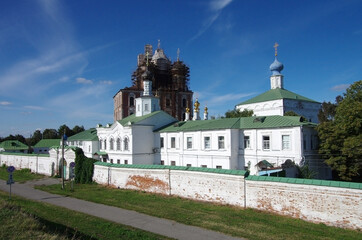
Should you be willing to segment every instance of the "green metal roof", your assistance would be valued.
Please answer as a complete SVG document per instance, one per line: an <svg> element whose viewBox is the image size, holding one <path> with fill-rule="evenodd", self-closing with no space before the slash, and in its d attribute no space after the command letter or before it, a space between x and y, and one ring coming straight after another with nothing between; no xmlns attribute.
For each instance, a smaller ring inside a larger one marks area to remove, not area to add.
<svg viewBox="0 0 362 240"><path fill-rule="evenodd" d="M175 170L192 171L223 174L234 175L239 175L244 176L248 173L247 172L243 170L238 170L218 169L207 168L193 167L178 166L160 165L146 165L120 164L116 164L101 162L99 161L94 163L96 165L111 167L120 168L127 168L148 169L166 169Z"/></svg>
<svg viewBox="0 0 362 240"><path fill-rule="evenodd" d="M257 129L270 128L289 127L306 125L311 126L316 126L316 124L308 122L301 122L301 117L297 116L279 116L274 116L259 117L255 116L251 117L231 118L227 118L212 120L204 120L180 122L175 123L167 126L158 130L160 132L180 132L193 131L210 130L233 129Z"/></svg>
<svg viewBox="0 0 362 240"><path fill-rule="evenodd" d="M58 139L43 139L38 142L38 143L33 146L35 148L40 148L47 147L49 148L55 146L60 146L60 141L62 140Z"/></svg>
<svg viewBox="0 0 362 240"><path fill-rule="evenodd" d="M0 143L0 148L2 148L6 150L27 150L28 148L28 146L24 144L17 140L7 140Z"/></svg>
<svg viewBox="0 0 362 240"><path fill-rule="evenodd" d="M122 126L124 126L128 124L128 122L132 122L130 123L133 124L141 121L156 115L166 113L160 110L161 111L156 111L146 115L137 117L135 116L137 115L133 114L123 119L118 121Z"/></svg>
<svg viewBox="0 0 362 240"><path fill-rule="evenodd" d="M320 180L312 179L289 178L280 177L262 176L257 176L251 175L246 178L246 180L257 181L281 182L284 183L300 184L309 185L325 186L332 187L340 187L344 188L361 189L362 191L362 183L349 182L335 181Z"/></svg>
<svg viewBox="0 0 362 240"><path fill-rule="evenodd" d="M101 155L99 156L103 155L107 155L107 153L106 152L98 151L94 154Z"/></svg>
<svg viewBox="0 0 362 240"><path fill-rule="evenodd" d="M68 137L67 141L98 141L97 130L95 128L91 128L89 129L84 131L69 137Z"/></svg>
<svg viewBox="0 0 362 240"><path fill-rule="evenodd" d="M286 89L276 88L277 89L272 89L246 101L239 103L238 105L250 104L255 103L268 101L282 99L289 99L305 101L317 103L320 103L318 102L287 90Z"/></svg>

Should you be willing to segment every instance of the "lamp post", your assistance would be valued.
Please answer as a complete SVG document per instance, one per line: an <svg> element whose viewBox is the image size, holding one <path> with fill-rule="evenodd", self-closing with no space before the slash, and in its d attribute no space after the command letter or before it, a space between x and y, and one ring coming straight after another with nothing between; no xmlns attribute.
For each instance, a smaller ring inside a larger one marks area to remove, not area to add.
<svg viewBox="0 0 362 240"><path fill-rule="evenodd" d="M64 176L65 178L64 173L65 173L64 168L65 167L64 164L65 160L64 162L64 141L67 140L67 137L65 133L65 128L64 130L64 134L62 136L62 155L61 162L62 162L61 166L62 166L61 172L62 176L62 187L63 191L65 189L64 184Z"/></svg>

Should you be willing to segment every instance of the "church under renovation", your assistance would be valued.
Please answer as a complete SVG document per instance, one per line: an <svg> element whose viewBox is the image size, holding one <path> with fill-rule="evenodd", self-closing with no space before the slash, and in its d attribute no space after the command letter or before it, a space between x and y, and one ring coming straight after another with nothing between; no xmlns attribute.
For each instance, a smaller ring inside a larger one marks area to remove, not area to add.
<svg viewBox="0 0 362 240"><path fill-rule="evenodd" d="M152 45L146 45L144 54L138 55L138 67L132 76L134 86L119 90L114 97L114 123L96 127L68 138L67 145L80 147L88 157L96 158L103 162L118 164L149 164L198 167L224 169L248 169L252 175L267 175L277 173L294 164L300 165L309 164L310 168L317 170L319 178L330 178L330 171L317 156L317 133L315 129L320 103L284 89L282 70L284 65L278 61L275 53L275 60L271 65L270 90L258 96L236 105L236 108L254 110L254 116L250 117L214 119L209 120L207 107L201 108L198 100L192 101L192 91L188 88L189 74L189 68L178 59L173 63L169 61L160 45L153 53ZM309 121L304 121L300 116L283 116L287 111L293 111L307 117ZM290 172L289 177L296 173Z"/></svg>

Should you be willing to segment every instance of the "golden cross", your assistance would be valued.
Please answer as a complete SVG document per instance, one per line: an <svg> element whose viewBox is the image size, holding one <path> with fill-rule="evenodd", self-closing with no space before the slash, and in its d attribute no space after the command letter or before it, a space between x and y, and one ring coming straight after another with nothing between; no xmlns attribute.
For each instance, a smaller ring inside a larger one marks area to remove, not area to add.
<svg viewBox="0 0 362 240"><path fill-rule="evenodd" d="M275 52L275 56L277 56L277 49L279 45L277 42L274 44Z"/></svg>
<svg viewBox="0 0 362 240"><path fill-rule="evenodd" d="M146 55L146 60L147 58L146 65L148 68L149 64L149 53L147 50Z"/></svg>

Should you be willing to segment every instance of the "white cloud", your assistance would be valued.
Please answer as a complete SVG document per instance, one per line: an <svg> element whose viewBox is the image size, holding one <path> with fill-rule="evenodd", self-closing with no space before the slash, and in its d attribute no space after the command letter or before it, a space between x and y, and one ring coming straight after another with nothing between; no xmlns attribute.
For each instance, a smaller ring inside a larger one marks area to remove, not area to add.
<svg viewBox="0 0 362 240"><path fill-rule="evenodd" d="M210 2L210 6L209 6L211 10L215 11L219 11L226 7L229 4L234 0L214 0Z"/></svg>
<svg viewBox="0 0 362 240"><path fill-rule="evenodd" d="M188 40L188 42L191 42L200 37L203 33L207 31L219 17L222 10L234 0L214 0L212 1L211 1L208 7L211 11L212 13L204 22L198 33L194 35L191 39Z"/></svg>
<svg viewBox="0 0 362 240"><path fill-rule="evenodd" d="M105 81L100 81L100 84L110 85L114 83L113 82L109 80L103 80Z"/></svg>
<svg viewBox="0 0 362 240"><path fill-rule="evenodd" d="M47 110L43 107L38 106L34 106L28 105L30 106L25 106L23 107L27 109L38 110Z"/></svg>
<svg viewBox="0 0 362 240"><path fill-rule="evenodd" d="M347 89L350 85L351 84L341 84L339 85L333 86L331 89L331 90L336 91L343 91Z"/></svg>
<svg viewBox="0 0 362 240"><path fill-rule="evenodd" d="M76 82L82 84L93 84L93 81L88 79L82 78L76 78Z"/></svg>
<svg viewBox="0 0 362 240"><path fill-rule="evenodd" d="M218 96L214 96L210 97L207 101L208 104L213 105L222 105L226 103L227 102L232 101L234 102L246 97L256 94L253 92L251 93L241 93L235 94L231 93L223 95Z"/></svg>
<svg viewBox="0 0 362 240"><path fill-rule="evenodd" d="M2 101L1 100L0 105L5 106L12 104L11 103L6 101Z"/></svg>

